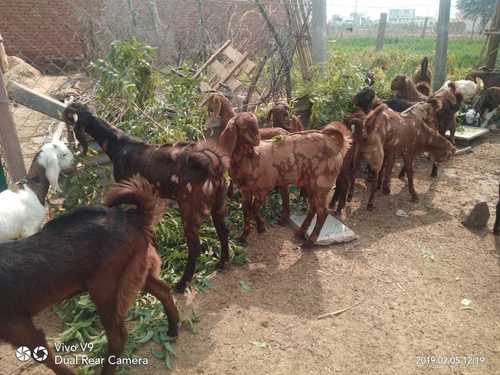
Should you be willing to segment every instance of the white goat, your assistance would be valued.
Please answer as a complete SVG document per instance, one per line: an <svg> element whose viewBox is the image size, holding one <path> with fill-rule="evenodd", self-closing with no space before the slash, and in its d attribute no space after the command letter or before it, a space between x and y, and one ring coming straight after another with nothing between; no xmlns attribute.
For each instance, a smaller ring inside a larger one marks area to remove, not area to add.
<svg viewBox="0 0 500 375"><path fill-rule="evenodd" d="M60 191L58 180L60 172L70 168L73 164L73 155L66 145L60 141L53 141L44 145L34 158L29 172L26 178L18 182L16 191L12 190L6 190L0 193L0 242L19 239L38 233L46 214L45 201L50 185L57 191Z"/></svg>
<svg viewBox="0 0 500 375"><path fill-rule="evenodd" d="M469 80L461 80L453 81L455 84L457 89L456 92L462 94L464 98L464 102L469 103L477 96L479 96L484 89L484 82L480 78L476 78L476 82ZM447 89L451 81L447 80L440 89Z"/></svg>

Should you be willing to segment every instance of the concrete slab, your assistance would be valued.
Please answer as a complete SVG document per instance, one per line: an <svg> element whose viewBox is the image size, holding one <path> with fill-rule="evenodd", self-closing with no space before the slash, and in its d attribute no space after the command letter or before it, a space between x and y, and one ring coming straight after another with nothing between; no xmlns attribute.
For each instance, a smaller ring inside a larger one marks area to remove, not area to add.
<svg viewBox="0 0 500 375"><path fill-rule="evenodd" d="M489 131L488 129L476 127L467 126L463 126L463 127L458 129L455 134L455 138L459 140L470 141L474 139L484 135L488 133Z"/></svg>
<svg viewBox="0 0 500 375"><path fill-rule="evenodd" d="M332 215L328 215L316 244L321 245L330 245L336 243L340 243L351 242L359 237L349 228ZM303 222L306 216L305 214L292 214L290 218L292 226L297 230ZM317 218L315 217L306 235L309 236L313 229Z"/></svg>

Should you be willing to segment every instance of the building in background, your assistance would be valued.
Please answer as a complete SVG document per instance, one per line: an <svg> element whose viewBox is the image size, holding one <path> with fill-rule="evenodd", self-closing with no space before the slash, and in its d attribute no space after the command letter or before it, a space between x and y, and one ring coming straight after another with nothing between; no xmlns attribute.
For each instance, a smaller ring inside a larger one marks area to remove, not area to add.
<svg viewBox="0 0 500 375"><path fill-rule="evenodd" d="M415 18L415 9L391 9L389 10L388 21L390 23L410 23L414 22Z"/></svg>

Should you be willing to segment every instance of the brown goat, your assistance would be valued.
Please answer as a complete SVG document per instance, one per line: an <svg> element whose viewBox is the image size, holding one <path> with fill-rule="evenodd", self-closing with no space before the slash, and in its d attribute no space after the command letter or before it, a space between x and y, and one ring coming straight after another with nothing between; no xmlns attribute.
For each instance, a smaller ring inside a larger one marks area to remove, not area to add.
<svg viewBox="0 0 500 375"><path fill-rule="evenodd" d="M352 130L352 144L343 161L342 168L336 180L335 190L330 203L330 208L334 210L336 205L335 215L340 217L343 208L345 207L346 201L350 202L352 198L355 179L361 156L360 151L366 138L366 135L364 127L364 120L366 116L364 112L360 110L346 117L342 123L338 123L338 126L346 126L347 128Z"/></svg>
<svg viewBox="0 0 500 375"><path fill-rule="evenodd" d="M479 114L481 119L483 120L482 126L486 127L490 119L496 114L497 110L500 105L500 87L490 87L483 91L474 106L475 112Z"/></svg>
<svg viewBox="0 0 500 375"><path fill-rule="evenodd" d="M214 127L219 127L219 132L222 132L229 121L236 113L230 101L223 94L219 93L211 93L208 97L205 102L208 112L209 116L208 120L209 126Z"/></svg>
<svg viewBox="0 0 500 375"><path fill-rule="evenodd" d="M428 96L424 95L418 91L414 83L408 76L402 75L398 75L391 81L391 89L393 93L393 98L403 99L407 100L411 102L415 102L422 101L428 99Z"/></svg>
<svg viewBox="0 0 500 375"><path fill-rule="evenodd" d="M334 184L342 166L342 161L350 146L351 140L345 128L334 125L327 126L321 131L306 131L287 135L278 142L260 141L257 118L251 113L240 113L232 119L220 137L219 142L231 158L230 174L242 193L242 200L245 223L241 240L245 241L251 230L251 216L255 218L259 233L265 230L264 222L260 214L260 210L269 192L276 187L284 187L294 183L304 191L309 204L309 211L297 234L303 239L312 221L313 217L317 215L316 224L305 246L312 246L316 241L327 216L328 194ZM252 152L243 152L250 147Z"/></svg>
<svg viewBox="0 0 500 375"><path fill-rule="evenodd" d="M385 194L390 194L390 177L396 157L401 156L404 161L404 168L407 174L409 191L414 202L418 200L413 181L413 163L415 156L425 151L430 153L436 163L449 159L455 152L454 146L434 129L426 124L423 119L428 111L437 112L439 108L439 101L433 101L422 106L416 105L400 114L388 108L383 104L379 105L368 115L365 125L367 133L367 139L363 151L365 158L368 162L374 175L371 180L371 189L368 204L368 210L372 210L375 193L378 187L379 175L384 165L384 183L383 190ZM418 106L418 111L414 108Z"/></svg>
<svg viewBox="0 0 500 375"><path fill-rule="evenodd" d="M95 304L107 337L108 351L101 371L103 375L114 375L115 369L111 356L119 358L125 347L128 335L124 320L128 310L139 292L143 290L150 293L162 302L168 321L168 336L175 337L178 333L179 315L168 285L160 280L161 261L154 246L153 233L155 224L159 218L159 197L150 184L142 178L136 177L130 180L114 184L106 197L106 207L82 207L62 215L47 223L39 233L24 239L0 244L0 326L0 338L15 347L26 346L33 352L39 345L49 349L49 355L44 364L59 375L76 375L72 369L56 362L42 330L35 327L32 318L41 311L77 294L87 292ZM135 208L117 208L122 204L132 204Z"/></svg>
<svg viewBox="0 0 500 375"><path fill-rule="evenodd" d="M423 57L423 58L420 65L416 70L413 76L413 82L416 84L420 82L425 82L429 84L433 83L432 82L432 73L430 68L429 67L429 62L428 57Z"/></svg>
<svg viewBox="0 0 500 375"><path fill-rule="evenodd" d="M152 145L130 137L116 127L96 117L81 105L73 103L64 110L65 121L74 127L76 136L85 151L87 147L86 133L91 135L113 162L113 172L116 182L136 174L140 174L157 187L162 198L175 199L179 205L189 252L186 268L182 277L176 285L176 291L182 292L194 274L197 259L201 251L199 232L202 222L211 214L221 246L219 268L223 269L229 257L228 238L228 231L224 223L226 186L224 175L225 169L221 151L214 145L202 142L198 143L178 142L174 144Z"/></svg>
<svg viewBox="0 0 500 375"><path fill-rule="evenodd" d="M301 122L296 115L289 116L289 106L284 103L279 103L274 105L268 113L267 120L268 124L274 128L281 128L293 133L294 132L303 131L304 128Z"/></svg>

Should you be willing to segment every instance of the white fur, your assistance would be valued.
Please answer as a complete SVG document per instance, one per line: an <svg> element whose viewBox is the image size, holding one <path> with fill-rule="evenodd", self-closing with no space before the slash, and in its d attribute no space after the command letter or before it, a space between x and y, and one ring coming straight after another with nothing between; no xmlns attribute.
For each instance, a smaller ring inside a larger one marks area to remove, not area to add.
<svg viewBox="0 0 500 375"><path fill-rule="evenodd" d="M46 210L43 204L39 200L35 193L26 185L15 192L11 190L6 190L0 193L0 242L19 239L32 235L38 232L42 224L46 214ZM54 141L44 145L37 157L37 161L45 168L46 176L53 188L60 190L58 182L59 174L62 170L70 168L73 164L73 155L64 143L60 141Z"/></svg>
<svg viewBox="0 0 500 375"><path fill-rule="evenodd" d="M468 80L458 80L453 82L455 83L458 93L462 94L465 102L471 102L474 98L480 94L484 87L484 85L481 81L478 83ZM440 89L449 89L448 84L453 81L447 80Z"/></svg>
<svg viewBox="0 0 500 375"><path fill-rule="evenodd" d="M465 119L466 124L471 125L473 125L474 124L476 119L479 115L473 110L475 109L469 109L465 114Z"/></svg>
<svg viewBox="0 0 500 375"><path fill-rule="evenodd" d="M57 191L61 191L58 181L58 178L61 170L69 169L73 163L73 155L66 145L61 141L53 141L44 145L43 145L37 160L46 170L46 176L51 186Z"/></svg>

